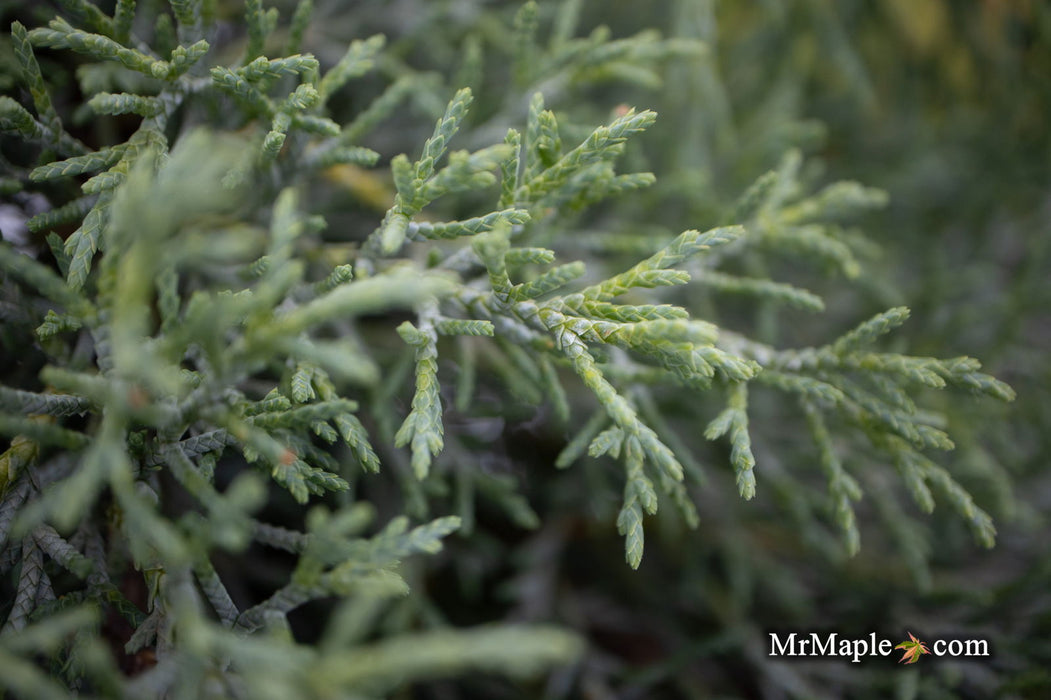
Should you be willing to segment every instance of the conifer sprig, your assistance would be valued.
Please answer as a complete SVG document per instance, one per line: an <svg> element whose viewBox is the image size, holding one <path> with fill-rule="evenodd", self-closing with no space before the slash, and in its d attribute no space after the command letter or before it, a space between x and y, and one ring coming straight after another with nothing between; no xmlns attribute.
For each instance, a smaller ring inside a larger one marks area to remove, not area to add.
<svg viewBox="0 0 1051 700"><path fill-rule="evenodd" d="M535 2L524 3L507 32L514 94L494 97L484 33L469 38L462 66L478 92L410 68L402 47L376 35L311 55L313 2L299 1L286 33L276 8L247 0L237 52L224 45L213 3L177 0L153 22L133 0L111 2L112 17L88 0L67 0L48 28L11 27L12 46L24 93L0 99L0 129L17 139L20 161L2 181L3 192L40 192L54 207L27 220L27 228L48 238L31 253L0 244L0 298L5 338L24 347L34 374L0 387L0 433L12 440L0 457L0 567L15 588L0 640L0 686L28 697L61 697L67 691L38 671L44 654L68 672L70 691L141 697L196 697L222 687L245 697L377 696L407 682L472 668L518 674L566 662L581 651L576 636L540 626L387 634L409 607L380 621L383 606L419 587L403 560L437 555L446 537L480 530L479 502L490 502L519 527L537 527L542 521L512 477L477 461L478 445L495 442L488 406L499 405L509 426L524 403L572 435L554 462L561 469L585 458L619 460L613 509L629 567L641 566L647 518L669 499L691 529L700 523L691 488L730 473L743 500L770 489L787 495L799 523L810 517L801 480L775 460L764 470L767 393L799 406L825 486L820 499L853 556L862 542L855 503L869 497L916 561L923 544L907 532L892 491L855 462L886 462L923 512L945 500L984 545L992 545L996 527L955 476L927 455L954 448L945 419L923 407L926 389L960 389L1009 402L1015 393L970 358L937 359L881 350L878 344L909 317L903 306L879 314L824 345L792 350L758 342L727 328L682 286L753 297L772 315L783 305L820 313L823 299L804 287L764 278L762 256L796 254L855 278L870 248L842 222L885 201L883 193L848 181L813 191L794 150L729 208L725 226L680 233L587 220L580 211L653 184L654 174L616 170L638 135L658 124L656 112L617 106L606 124L582 123L565 101L566 87L610 79L651 87L661 84L660 63L673 56L700 57L703 45L647 31L617 40L606 27L574 38L580 3L563 3L548 45L539 40L548 19ZM37 61L33 47L77 53L85 108L100 118L132 116L82 142L67 130L57 87ZM291 574L247 602L222 559L244 557L252 542L292 555ZM157 665L125 678L99 640L100 610L115 612L134 627L126 652L151 651ZM320 649L298 644L290 633L288 613L314 600L344 599ZM729 442L728 456L704 464L669 407L678 403L707 413L706 439ZM437 119L422 145L389 139L420 110ZM374 100L353 98L349 119L338 93L376 68ZM310 510L283 525L266 521L270 501ZM376 506L403 505L384 528L371 529ZM144 600L129 601L121 579L136 570ZM342 186L355 201L345 212L326 198Z"/></svg>

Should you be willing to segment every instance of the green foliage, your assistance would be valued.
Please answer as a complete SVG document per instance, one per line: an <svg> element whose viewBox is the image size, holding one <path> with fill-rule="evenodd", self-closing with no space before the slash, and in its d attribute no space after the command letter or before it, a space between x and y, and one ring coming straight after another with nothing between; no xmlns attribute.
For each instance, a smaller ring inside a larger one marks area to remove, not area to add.
<svg viewBox="0 0 1051 700"><path fill-rule="evenodd" d="M846 180L820 187L796 143L753 172L742 196L668 224L679 180L666 189L647 168L648 138L665 128L655 111L618 104L605 116L567 101L568 92L613 84L658 87L667 66L708 60L702 36L665 38L650 29L619 40L605 26L576 38L582 3L523 4L501 21L480 24L464 59L469 88L413 68L406 46L379 33L314 55L314 4L299 1L286 28L278 8L247 0L238 41L215 29L230 3L114 4L112 16L86 1L63 3L67 14L29 32L15 21L10 37L25 94L0 98L0 128L19 146L11 180L53 198L53 207L26 222L31 232L49 232L50 259L0 243L0 299L25 313L3 333L33 357L33 372L0 385L0 433L12 440L0 459L0 550L14 593L0 641L1 684L21 697L53 697L84 689L104 697L382 697L414 682L484 670L520 678L575 662L585 651L577 633L545 624L453 628L427 607L422 571L459 529L467 547L493 514L528 529L544 522L516 479L484 463L490 405L503 421L530 414L570 431L556 458L533 457L538 481L567 468L558 498L595 511L622 536L627 565L642 567L648 526L702 528L701 490L718 491L705 474L730 475L742 500L761 502L768 488L805 536L833 524L849 557L862 550L857 502L894 512L903 491L926 513L945 500L984 546L994 545L994 522L953 472L927 455L955 447L933 389L1011 401L1016 394L969 357L944 359L883 347L910 312L898 305L836 336L843 309L803 343L786 343L770 329L799 309L817 315L831 306L815 291L770 273L784 258L826 274L816 285L878 282L867 268L873 244L849 224L887 202L885 193ZM111 126L81 141L57 107L34 50L81 55L82 113ZM296 562L261 595L240 583L236 566L263 547L288 553ZM807 451L825 483L819 486L771 450L771 405L797 415L790 451ZM132 630L120 642L129 658L149 651L155 663L137 675L122 674L101 620L113 612ZM334 620L305 642L295 611L334 599ZM650 189L654 224L601 215ZM737 296L760 309L755 329L733 321ZM430 136L404 126L419 121L406 103L436 119ZM62 671L49 678L36 663L45 657ZM501 64L501 88L486 74ZM369 532L378 510L388 524Z"/></svg>

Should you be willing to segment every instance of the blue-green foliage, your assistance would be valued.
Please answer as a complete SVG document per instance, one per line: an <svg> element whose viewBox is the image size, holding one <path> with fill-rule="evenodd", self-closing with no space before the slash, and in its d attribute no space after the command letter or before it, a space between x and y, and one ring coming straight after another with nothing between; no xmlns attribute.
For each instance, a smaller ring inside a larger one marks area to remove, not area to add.
<svg viewBox="0 0 1051 700"><path fill-rule="evenodd" d="M516 523L535 526L537 518L512 482L473 463L469 437L448 426L450 404L468 414L478 374L500 378L515 399L551 407L572 434L556 466L607 456L623 463L618 527L631 568L643 561L645 520L669 500L690 528L701 522L690 490L701 485L702 469L653 396L715 397L725 407L706 418L705 438L729 443L728 457L703 468L730 471L744 500L763 494L765 465L753 447L749 403L753 390L774 388L780 401L797 404L828 487L828 510L852 555L861 545L853 504L864 497L870 478L853 472L846 440L862 439L926 512L944 498L985 545L993 544L992 520L927 452L954 447L938 415L923 409L918 389L960 389L1009 401L1014 393L968 357L945 360L881 351L878 340L907 319L907 309L892 308L817 348L782 348L739 334L665 293L684 284L819 313L825 304L813 291L738 270L754 251L809 259L846 278L862 277L864 240L838 223L885 200L880 192L847 182L810 192L795 150L743 195L727 221L686 221L679 236L635 239L633 263L620 265L617 234L595 239L605 255L572 259L588 237L563 227L578 211L655 184L652 173L617 171L632 140L660 126L657 113L625 107L596 127L546 108L544 88L616 78L652 85L664 60L704 55L704 44L646 33L615 41L602 29L574 40L573 2L557 16L551 45L538 42L539 9L526 2L508 30L514 47L506 119L490 144L471 139L473 92L406 70L347 124L333 120L328 103L385 60L383 36L359 39L329 68L306 52L311 3L299 2L288 33L278 32L278 12L248 0L242 55L212 44L212 3L171 2L172 16L146 23L133 2L118 2L112 17L88 2L68 3L78 23L61 18L30 32L16 22L11 36L32 110L10 97L0 98L0 127L36 149L38 160L12 172L20 187L76 181L80 190L28 223L35 232L76 224L63 242L51 238L55 266L3 243L0 253L4 301L33 300L15 329L44 365L39 375L0 390L0 432L13 440L0 460L0 542L4 570L17 570L17 593L0 637L1 682L19 695L44 697L61 689L31 662L41 652L71 659L62 680L107 695L219 694L214 675L241 697L379 697L405 680L479 669L523 674L570 660L580 648L574 635L541 627L422 632L369 641L385 601L410 591L398 562L441 549L441 539L474 522L476 493L501 505ZM91 113L142 118L124 141L91 148L69 134L50 97L33 48L76 51L97 66L119 66L121 78L100 78L84 96ZM218 552L241 553L254 542L298 557L290 581L260 603L237 605L214 561ZM419 150L389 159L391 191L383 171L367 172L384 158L361 142L412 96L449 99ZM401 487L408 514L424 517L428 497L455 481L460 517L428 515L415 529L401 516L368 537L372 508L351 488L390 474ZM365 203L386 211L337 243L311 208L310 189L323 178L347 180ZM97 636L101 608L116 610L136 629L126 650L155 649L157 665L131 680L121 678ZM307 602L333 596L347 598L318 647L293 642L286 614ZM301 531L274 526L260 513L272 482L303 507L315 499ZM128 555L150 593L143 610L117 588L107 547ZM135 33L173 19L176 45L153 51ZM56 600L55 566L76 578ZM177 490L195 503L176 515L167 505ZM193 123L195 110L213 110L214 122ZM281 37L292 55L268 59ZM460 376L446 376L444 358L455 357ZM444 218L450 201L463 201L456 218ZM121 81L142 87L143 94L116 89Z"/></svg>

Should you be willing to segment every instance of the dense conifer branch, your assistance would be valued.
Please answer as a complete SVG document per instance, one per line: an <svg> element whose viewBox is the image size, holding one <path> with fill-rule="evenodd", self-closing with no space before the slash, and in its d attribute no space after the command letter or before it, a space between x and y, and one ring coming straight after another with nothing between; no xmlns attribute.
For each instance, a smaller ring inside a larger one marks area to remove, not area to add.
<svg viewBox="0 0 1051 700"><path fill-rule="evenodd" d="M926 513L944 499L985 546L993 545L994 524L956 477L927 454L955 447L946 420L926 408L926 390L958 390L1010 402L1015 392L968 357L941 359L881 350L879 343L908 319L908 308L896 306L815 347L783 348L734 330L717 315L724 293L743 296L768 315L825 309L823 298L796 283L766 278L762 256L797 255L853 278L864 275L865 243L842 223L886 201L884 193L845 181L814 191L797 150L711 219L709 230L651 231L643 221L606 232L580 214L593 204L631 198L657 180L648 172L618 172L644 131L662 129L655 112L622 105L596 126L561 108L564 86L616 77L650 87L662 82L661 61L704 58L703 45L647 31L617 40L604 28L574 39L578 2L563 3L547 47L538 38L550 17L527 1L502 31L511 53L506 97L481 78L473 90L409 68L404 49L379 34L312 55L313 3L301 0L286 31L276 8L246 0L237 52L223 44L214 2L175 0L154 23L133 0L117 0L111 16L88 0L68 0L68 16L29 31L16 21L10 35L24 95L0 98L0 128L27 154L3 187L45 192L54 206L27 219L29 231L45 233L54 259L0 244L0 290L6 335L28 354L33 373L0 388L0 431L11 443L0 456L0 552L15 589L0 638L1 686L32 698L65 693L33 665L43 653L69 666L70 691L83 687L109 694L197 697L217 678L239 698L291 688L327 697L378 697L406 682L474 669L516 675L571 661L582 649L575 635L541 626L467 630L421 629L383 638L376 610L422 584L406 560L438 553L453 532L475 533L480 498L522 528L544 523L515 479L478 459L479 445L506 439L510 429L490 430L489 406L532 413L569 433L552 467L611 458L623 463L593 497L604 504L613 484L614 522L632 569L642 564L647 520L669 499L690 529L701 523L692 489L729 473L742 500L755 499L768 484L807 517L808 485L780 462L764 473L765 400L788 407L826 485L819 496L852 556L862 544L855 504L869 495L916 559L922 548L903 534L894 492L861 474L847 451L862 443ZM72 136L33 47L81 55L84 107L99 117L121 117L120 141L92 148ZM244 556L252 542L287 552L296 562L289 578L255 599L230 584L225 562ZM329 630L331 644L315 649L292 639L287 615L308 602L343 597L350 633ZM134 623L126 651L154 653L157 666L130 681L98 647L99 610L112 610ZM392 138L423 111L436 120L415 145ZM274 502L306 514L291 527L263 521ZM464 74L486 74L477 37L466 51ZM371 501L405 510L376 531ZM123 574L138 576L146 591L136 603L118 587ZM367 74L372 82L351 100L352 118L340 100ZM715 444L701 466L696 435ZM686 428L672 405L690 406Z"/></svg>

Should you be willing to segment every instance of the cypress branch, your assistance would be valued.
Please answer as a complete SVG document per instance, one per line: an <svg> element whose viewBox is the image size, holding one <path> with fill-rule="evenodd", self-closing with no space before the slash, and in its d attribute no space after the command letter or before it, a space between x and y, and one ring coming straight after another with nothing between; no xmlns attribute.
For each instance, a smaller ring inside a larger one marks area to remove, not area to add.
<svg viewBox="0 0 1051 700"><path fill-rule="evenodd" d="M13 600L0 646L0 690L18 695L197 696L387 695L442 674L480 670L515 675L569 661L581 650L576 637L541 627L426 631L455 613L429 594L434 570L452 560L463 594L489 582L515 548L515 615L540 615L564 595L560 564L601 522L616 523L630 568L642 566L647 515L658 515L662 551L697 543L726 572L726 609L737 615L751 600L792 601L792 579L781 575L794 538L836 560L832 523L848 555L858 556L866 517L881 517L915 583L929 583L930 542L884 474L892 470L923 512L944 502L984 546L996 537L993 521L964 486L985 478L1002 499L1003 479L971 428L972 410L933 390L1015 399L1014 391L969 357L936 358L880 349L909 312L898 305L838 336L821 334L821 315L788 328L782 305L819 313L830 298L837 318L852 315L857 297L808 275L816 268L857 279L865 296L896 300L863 265L878 251L849 221L886 203L883 192L849 181L814 187L822 163L803 158L817 132L812 122L785 120L795 53L759 119L705 53L717 25L739 33L755 13L723 18L706 4L681 3L668 18L676 39L648 29L622 37L606 26L586 32L582 2L520 4L513 19L480 9L405 35L405 22L381 23L390 36L352 37L343 25L378 26L360 7L313 18L313 0L297 1L288 26L261 0L247 0L243 17L226 16L211 0L172 0L165 6L113 0L111 17L90 0L62 0L64 18L31 32L16 21L9 37L24 97L0 97L5 146L0 186L35 236L0 246L0 338L25 370L0 385L0 431L13 439L0 458L0 572L12 570ZM711 526L700 540L682 538L701 521L692 486L706 482L701 465L721 448L697 441L696 414L712 411L704 437L724 438L739 495L754 498L758 451L773 498L725 509L716 488L703 496ZM130 624L126 653L158 663L128 679L100 637L100 608ZM295 640L288 613L324 598L343 598L319 645ZM234 604L257 588L258 556L251 541L283 551L264 567L269 598ZM786 147L781 163L733 200L742 176ZM652 100L663 114L622 104L580 104L580 94ZM792 284L767 278L777 259L793 255ZM768 516L789 515L771 561ZM69 111L91 150L65 131L57 107ZM962 457L941 467L928 455L953 448L957 437ZM537 530L527 539L491 530L500 524ZM815 21L821 46L842 47ZM448 560L431 558L459 531ZM90 113L140 118L84 121ZM682 112L703 102L703 120ZM391 521L370 530L376 510ZM788 6L781 28L796 24Z"/></svg>
<svg viewBox="0 0 1051 700"><path fill-rule="evenodd" d="M437 376L437 362L436 333L431 323L427 321L422 323L419 329L407 322L398 327L398 332L406 342L415 348L416 372L416 387L411 411L395 436L395 445L399 447L411 444L413 469L418 479L426 479L433 456L439 454L444 446L442 412Z"/></svg>

